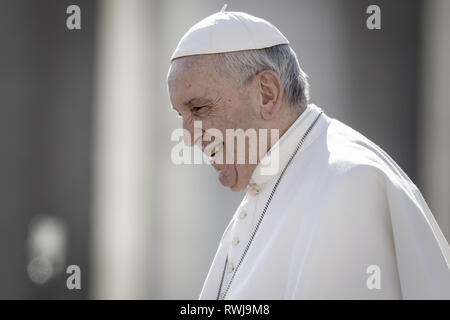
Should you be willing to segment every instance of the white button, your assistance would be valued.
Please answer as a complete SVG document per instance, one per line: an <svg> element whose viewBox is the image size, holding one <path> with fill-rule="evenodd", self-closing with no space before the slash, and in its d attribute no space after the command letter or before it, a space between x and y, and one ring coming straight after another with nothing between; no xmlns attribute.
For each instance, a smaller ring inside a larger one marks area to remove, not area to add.
<svg viewBox="0 0 450 320"><path fill-rule="evenodd" d="M232 245L236 245L235 246L239 244L240 241L238 237L235 237L232 242L234 244Z"/></svg>
<svg viewBox="0 0 450 320"><path fill-rule="evenodd" d="M233 263L228 263L228 264L227 268L229 273L232 273L234 270L235 269Z"/></svg>
<svg viewBox="0 0 450 320"><path fill-rule="evenodd" d="M250 183L248 186L248 191L250 195L254 195L259 193L260 189L258 185L255 183Z"/></svg>
<svg viewBox="0 0 450 320"><path fill-rule="evenodd" d="M244 210L242 210L239 216L242 220L243 219L247 216L247 212Z"/></svg>
<svg viewBox="0 0 450 320"><path fill-rule="evenodd" d="M248 190L250 195L254 196L259 194L260 191L258 187L256 185L254 186L250 186Z"/></svg>

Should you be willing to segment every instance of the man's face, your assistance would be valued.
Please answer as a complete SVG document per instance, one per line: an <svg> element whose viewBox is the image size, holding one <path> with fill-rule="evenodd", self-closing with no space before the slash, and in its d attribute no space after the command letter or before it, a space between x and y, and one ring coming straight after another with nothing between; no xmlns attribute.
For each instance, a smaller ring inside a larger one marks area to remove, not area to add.
<svg viewBox="0 0 450 320"><path fill-rule="evenodd" d="M234 140L234 147L226 141L226 129L241 129L246 130L250 128L258 129L259 122L257 102L251 93L254 88L250 85L244 88L240 87L237 82L228 75L222 74L215 68L215 55L186 57L174 60L171 65L168 77L168 83L170 98L173 107L182 118L183 128L190 132L190 136L184 141L190 145L196 143L198 137L205 134L206 130L214 128L220 131L224 141L220 141L222 161L218 163L212 163L214 167L219 173L219 179L222 184L234 191L240 191L246 187L256 166L256 162L249 164L248 157L248 143L245 144L245 164L237 163L236 149L238 144ZM202 121L202 131L194 133L194 121ZM204 152L207 145L215 142L206 138L202 145ZM231 164L226 160L229 153L233 155Z"/></svg>

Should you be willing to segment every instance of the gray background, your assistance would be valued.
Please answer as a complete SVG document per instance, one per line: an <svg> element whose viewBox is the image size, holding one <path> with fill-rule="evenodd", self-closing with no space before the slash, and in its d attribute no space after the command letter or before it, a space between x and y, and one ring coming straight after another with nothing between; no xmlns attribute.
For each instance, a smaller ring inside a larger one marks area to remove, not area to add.
<svg viewBox="0 0 450 320"><path fill-rule="evenodd" d="M172 131L181 125L175 113L170 111L165 78L169 65L169 58L179 39L192 24L222 8L223 1L102 1L0 0L0 126L1 130L0 249L0 299L173 298L197 298L223 231L243 196L222 188L213 169L203 166L175 166L170 159L170 152L175 143L169 139ZM228 1L228 10L243 11L265 18L277 26L288 38L310 80L312 101L328 113L355 128L386 150L420 188L448 238L450 232L448 171L449 97L444 85L449 82L448 63L444 58L450 46L444 38L450 11L444 1L371 1L351 0L265 1ZM27 271L30 260L29 248L30 221L39 214L59 219L65 227L64 236L67 242L63 265L78 264L82 271L82 290L67 290L65 270L55 274L44 285L32 282ZM79 5L82 12L82 30L71 31L66 28L66 7L71 4ZM382 29L373 31L366 29L366 8L371 4L380 5L382 14Z"/></svg>

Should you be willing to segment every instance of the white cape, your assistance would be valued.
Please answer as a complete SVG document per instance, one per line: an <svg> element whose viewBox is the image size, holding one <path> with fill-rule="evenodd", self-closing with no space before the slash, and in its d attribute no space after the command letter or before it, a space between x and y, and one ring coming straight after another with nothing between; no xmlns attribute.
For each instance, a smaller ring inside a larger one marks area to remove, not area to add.
<svg viewBox="0 0 450 320"><path fill-rule="evenodd" d="M262 175L260 165L255 170L246 195L225 232L201 292L200 299L216 299L223 274L223 289L225 289L236 272L225 298L230 299L450 299L450 248L420 192L407 176L387 154L371 141L347 126L322 114L284 175L242 263L238 265L279 174L299 141L321 110L312 104L308 107L277 143L280 159L280 170L272 176ZM270 160L273 155L269 151L265 157ZM229 262L224 274L226 256Z"/></svg>

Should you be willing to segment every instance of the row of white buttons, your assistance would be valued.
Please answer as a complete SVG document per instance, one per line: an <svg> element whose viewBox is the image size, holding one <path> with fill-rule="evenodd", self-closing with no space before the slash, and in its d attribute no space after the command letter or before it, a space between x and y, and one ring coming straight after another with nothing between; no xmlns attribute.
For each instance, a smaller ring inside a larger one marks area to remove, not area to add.
<svg viewBox="0 0 450 320"><path fill-rule="evenodd" d="M243 209L239 215L240 220L241 219L245 219L247 216L247 212L244 210ZM235 236L232 242L235 246L239 244L240 242L239 238L236 236Z"/></svg>
<svg viewBox="0 0 450 320"><path fill-rule="evenodd" d="M233 263L229 262L227 268L228 272L230 273L234 272L234 270L235 268ZM242 210L239 215L240 220L241 219L245 219L247 216L247 212L244 210ZM232 241L232 244L235 246L237 246L240 242L239 238L236 236L235 236Z"/></svg>

